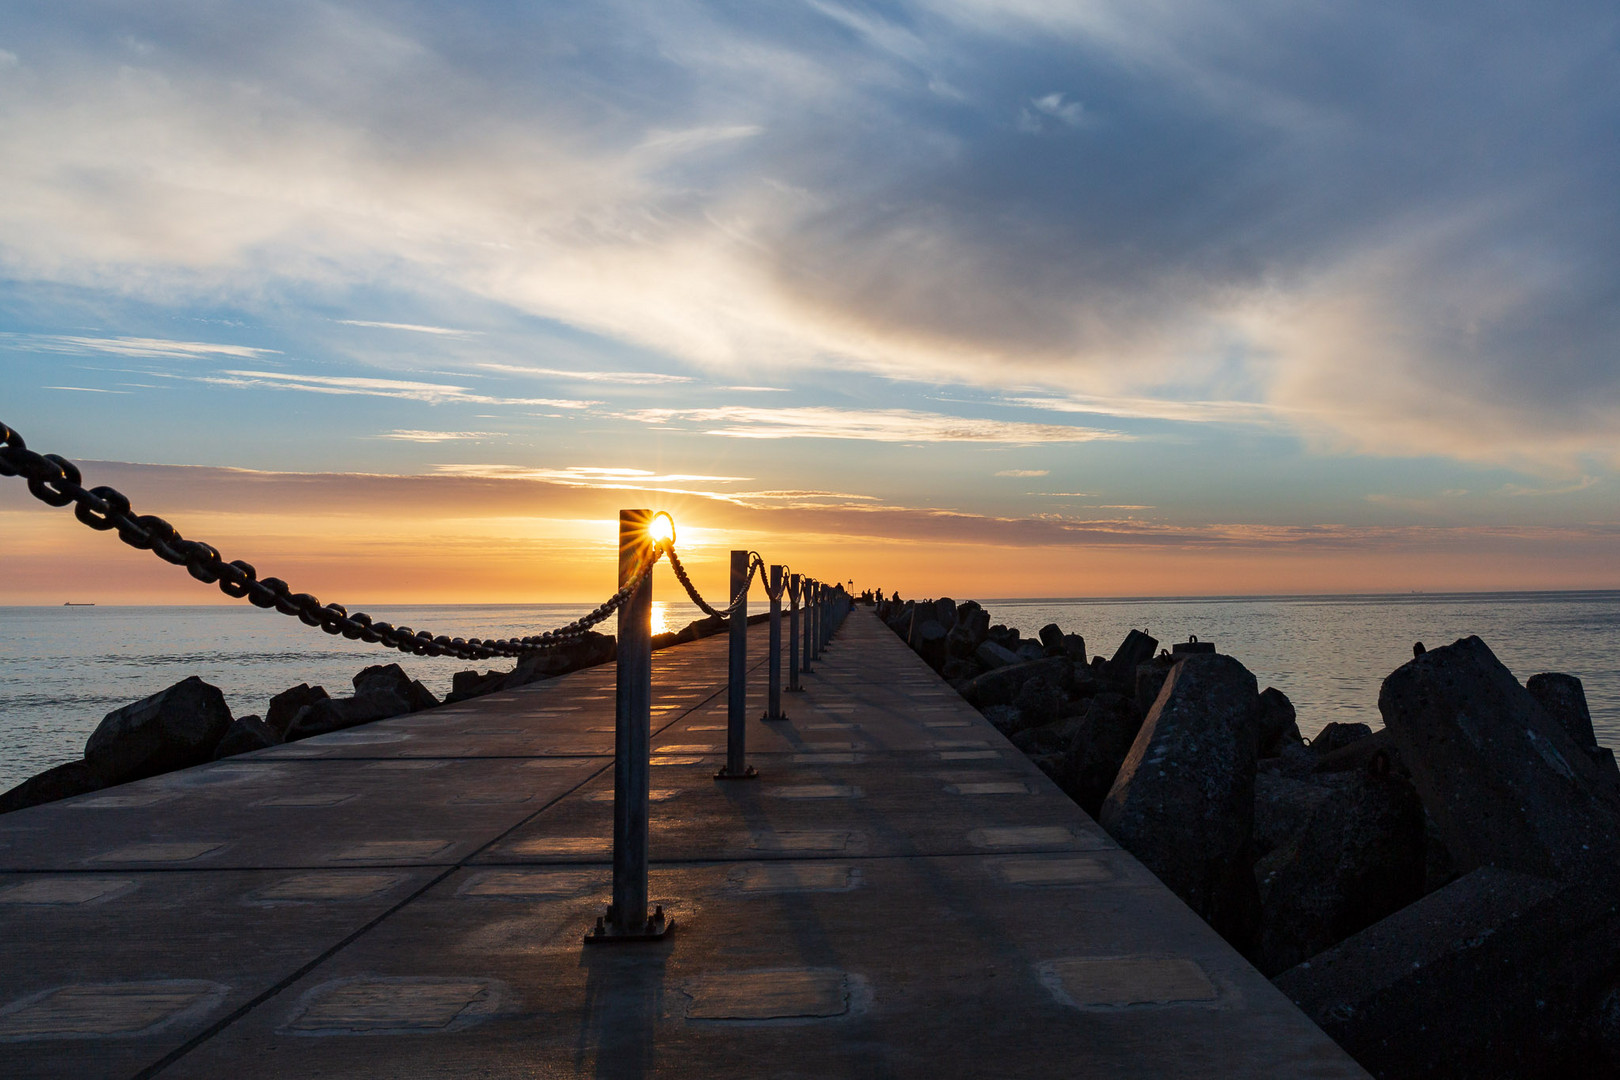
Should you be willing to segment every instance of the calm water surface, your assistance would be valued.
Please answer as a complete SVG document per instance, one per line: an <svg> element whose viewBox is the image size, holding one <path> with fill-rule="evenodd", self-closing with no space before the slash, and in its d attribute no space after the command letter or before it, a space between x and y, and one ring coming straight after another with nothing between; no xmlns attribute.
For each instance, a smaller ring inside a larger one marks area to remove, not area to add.
<svg viewBox="0 0 1620 1080"><path fill-rule="evenodd" d="M1085 636L1091 653L1110 654L1130 628L1147 629L1166 646L1193 633L1246 663L1263 686L1276 685L1296 703L1302 730L1312 735L1330 720L1360 720L1379 727L1376 699L1382 678L1410 657L1414 640L1435 647L1471 633L1480 635L1521 680L1539 671L1567 671L1583 679L1600 741L1620 749L1620 592L1589 593L1128 600L985 600L993 619L1033 635L1048 621ZM249 607L98 607L0 609L0 790L82 753L84 741L107 712L194 674L222 689L235 715L262 714L272 694L300 682L325 685L334 695L349 691L351 675L367 664L395 661L441 696L465 660L416 658L326 635L291 618ZM573 605L378 607L373 614L400 624L463 636L498 637L532 633L568 622L587 608ZM655 618L674 629L699 616L687 604L660 604Z"/></svg>

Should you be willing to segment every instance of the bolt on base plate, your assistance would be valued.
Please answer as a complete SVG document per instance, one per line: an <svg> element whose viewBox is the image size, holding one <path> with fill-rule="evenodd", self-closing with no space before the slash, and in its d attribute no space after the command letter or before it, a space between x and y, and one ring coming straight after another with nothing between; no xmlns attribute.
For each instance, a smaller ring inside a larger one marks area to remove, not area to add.
<svg viewBox="0 0 1620 1080"><path fill-rule="evenodd" d="M645 925L640 931L629 932L616 929L613 924L611 904L606 916L599 916L594 928L584 936L584 944L606 944L653 941L662 940L671 934L675 925L674 920L665 916L662 906L658 905L652 915L647 918Z"/></svg>
<svg viewBox="0 0 1620 1080"><path fill-rule="evenodd" d="M759 774L754 766L747 766L742 773L732 773L728 767L722 767L715 775L716 780L742 780L757 779Z"/></svg>

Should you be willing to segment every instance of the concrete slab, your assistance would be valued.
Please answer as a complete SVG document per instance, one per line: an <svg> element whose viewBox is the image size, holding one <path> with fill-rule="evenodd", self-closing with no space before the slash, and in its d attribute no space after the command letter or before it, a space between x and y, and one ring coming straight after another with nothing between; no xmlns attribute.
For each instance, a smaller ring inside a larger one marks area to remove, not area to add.
<svg viewBox="0 0 1620 1080"><path fill-rule="evenodd" d="M874 619L858 611L787 706L791 720L763 723L762 631L754 638L748 737L759 780L717 783L712 774L724 756L724 638L656 653L652 899L677 921L673 936L657 944L584 948L582 941L610 894L612 667L607 667L0 818L0 1031L7 1076L281 1077L286 1076L925 1076L1362 1077L1366 1075Z"/></svg>

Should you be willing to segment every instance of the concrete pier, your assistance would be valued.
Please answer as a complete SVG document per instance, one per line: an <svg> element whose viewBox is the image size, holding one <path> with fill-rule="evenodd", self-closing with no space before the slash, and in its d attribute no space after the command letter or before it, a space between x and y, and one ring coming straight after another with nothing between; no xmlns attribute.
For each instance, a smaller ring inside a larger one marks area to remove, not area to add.
<svg viewBox="0 0 1620 1080"><path fill-rule="evenodd" d="M856 610L802 684L787 721L765 723L764 627L751 632L747 746L758 782L716 782L726 751L726 638L717 637L654 654L651 901L676 919L667 942L585 947L581 940L610 897L615 670L605 667L0 817L0 1073L7 1077L704 1077L1363 1077L1367 1075L1029 763L865 609Z"/></svg>

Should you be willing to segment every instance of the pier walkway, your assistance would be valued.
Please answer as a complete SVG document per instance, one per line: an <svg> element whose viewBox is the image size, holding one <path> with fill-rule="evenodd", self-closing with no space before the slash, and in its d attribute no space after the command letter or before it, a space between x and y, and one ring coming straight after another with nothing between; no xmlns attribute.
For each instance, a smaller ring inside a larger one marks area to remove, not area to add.
<svg viewBox="0 0 1620 1080"><path fill-rule="evenodd" d="M8 1078L555 1077L1363 1077L1367 1075L1026 760L865 609L854 611L797 694L783 697L790 720L764 724L763 631L751 640L749 756L759 780L714 781L725 754L726 639L718 637L654 653L651 896L677 924L666 942L583 946L610 892L614 670L611 665L0 817L0 1074Z"/></svg>

